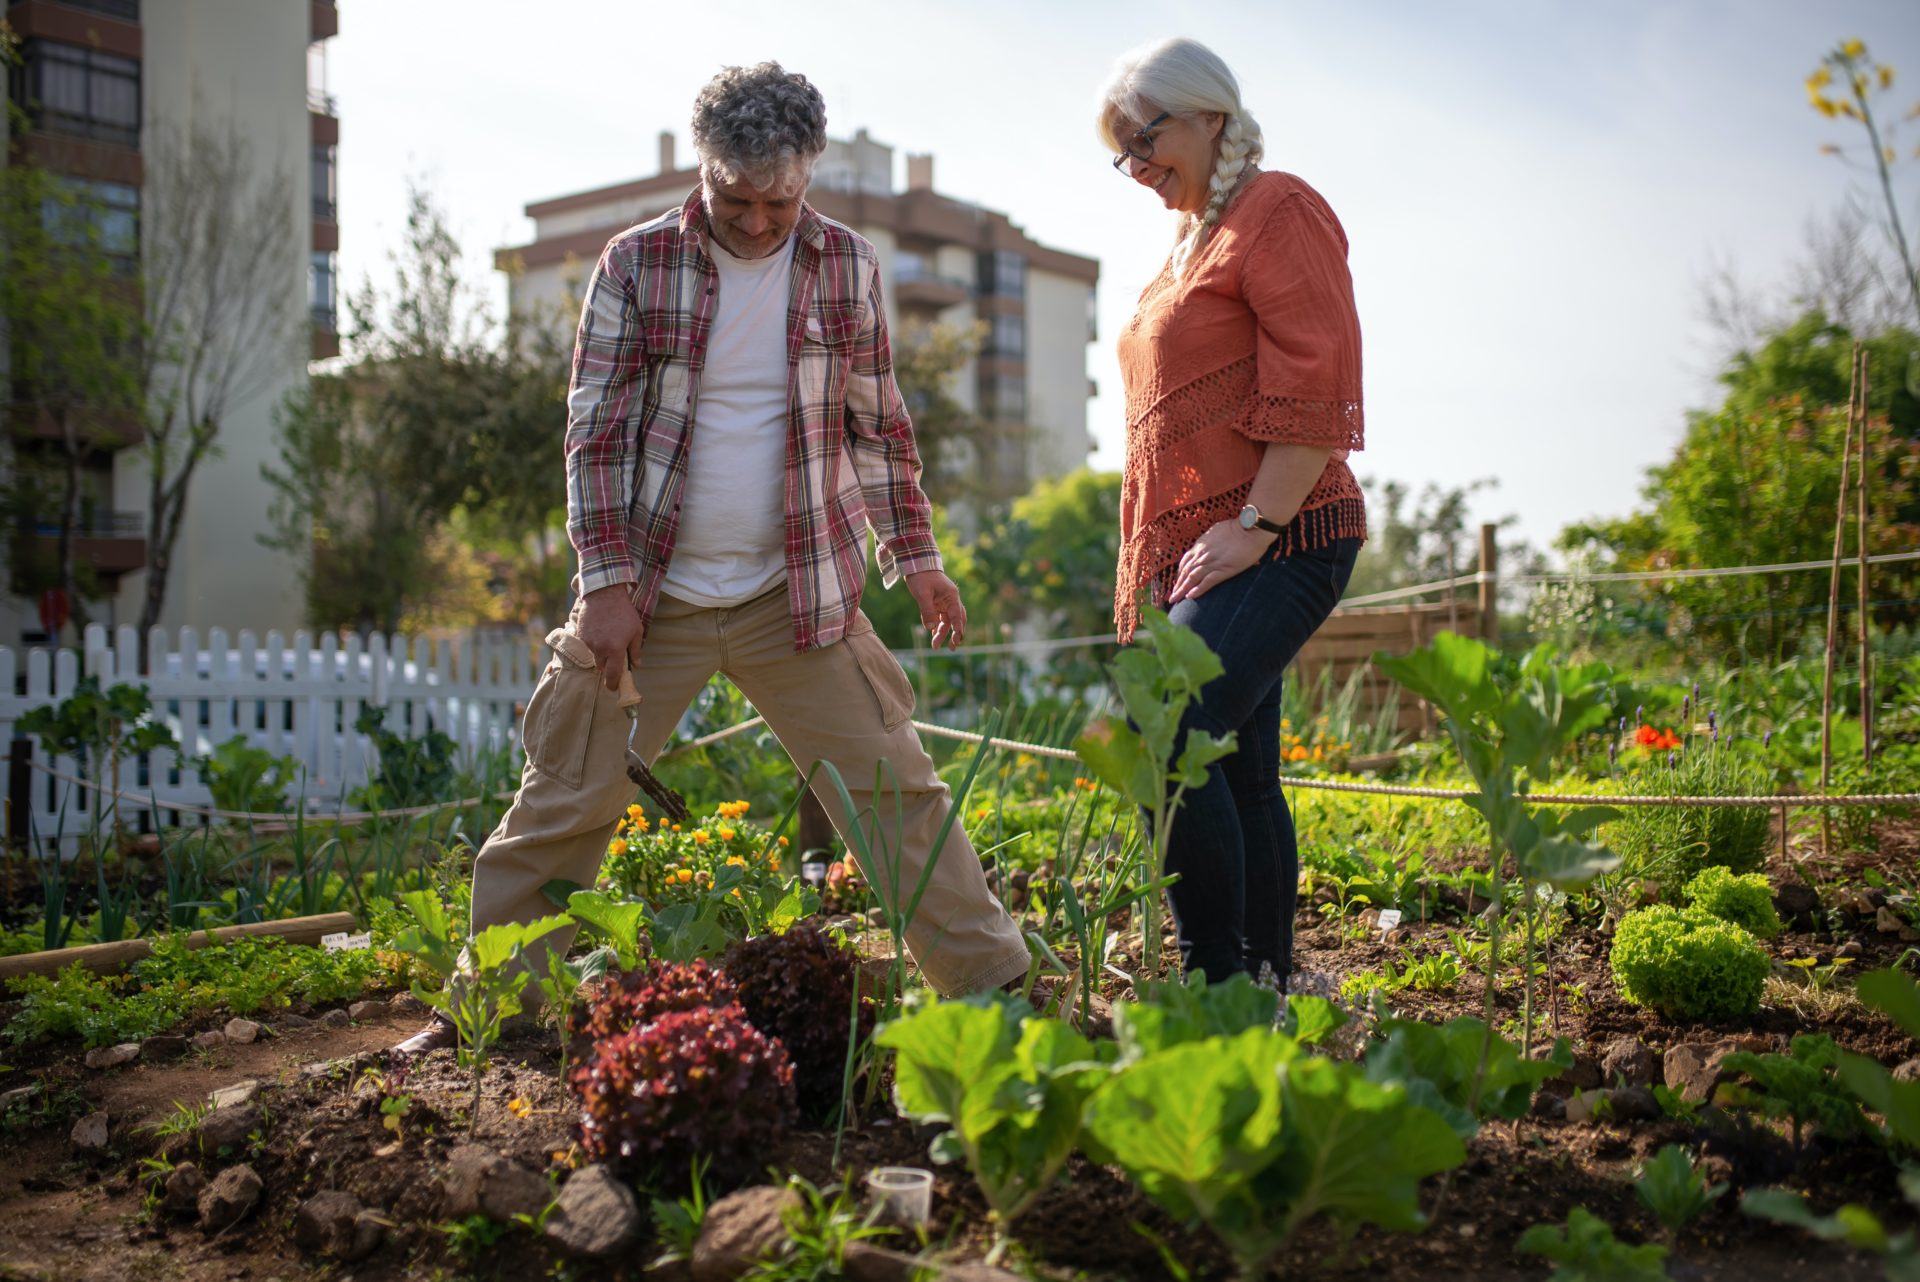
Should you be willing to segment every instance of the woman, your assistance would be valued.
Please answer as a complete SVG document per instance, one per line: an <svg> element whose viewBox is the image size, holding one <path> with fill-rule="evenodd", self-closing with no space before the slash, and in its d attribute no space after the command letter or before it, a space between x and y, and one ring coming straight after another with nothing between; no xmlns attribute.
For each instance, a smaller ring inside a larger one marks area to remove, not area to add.
<svg viewBox="0 0 1920 1282"><path fill-rule="evenodd" d="M1203 637L1225 666L1190 709L1182 728L1237 735L1236 751L1212 767L1206 786L1187 792L1172 829L1166 868L1180 877L1170 890L1184 968L1217 983L1242 970L1284 991L1289 978L1298 863L1295 831L1278 782L1281 674L1344 592L1366 530L1363 495L1344 459L1363 444L1360 339L1341 225L1319 193L1288 173L1261 171L1262 136L1227 65L1197 42L1176 38L1122 60L1103 95L1098 125L1119 170L1179 215L1175 245L1162 272L1147 286L1118 344L1127 401L1127 442L1115 608L1121 640L1131 638L1144 595Z"/></svg>

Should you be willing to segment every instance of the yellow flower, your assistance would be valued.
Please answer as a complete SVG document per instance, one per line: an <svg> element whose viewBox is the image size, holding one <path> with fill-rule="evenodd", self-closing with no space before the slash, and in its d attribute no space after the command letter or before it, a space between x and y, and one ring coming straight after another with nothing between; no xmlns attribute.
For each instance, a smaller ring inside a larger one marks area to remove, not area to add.
<svg viewBox="0 0 1920 1282"><path fill-rule="evenodd" d="M533 1113L533 1107L530 1101L524 1097L518 1097L509 1101L507 1105L508 1110L517 1117L524 1119Z"/></svg>
<svg viewBox="0 0 1920 1282"><path fill-rule="evenodd" d="M697 845L703 846L709 843L711 839L710 835L705 829L695 829L691 835L694 842Z"/></svg>
<svg viewBox="0 0 1920 1282"><path fill-rule="evenodd" d="M682 825L678 823L673 823L671 827L672 832L677 833L682 832Z"/></svg>
<svg viewBox="0 0 1920 1282"><path fill-rule="evenodd" d="M626 814L629 819L638 819L644 815L644 808L640 804L636 803L627 806Z"/></svg>
<svg viewBox="0 0 1920 1282"><path fill-rule="evenodd" d="M1030 754L1022 752L1016 755L1016 765L1023 768L1033 765L1036 759Z"/></svg>
<svg viewBox="0 0 1920 1282"><path fill-rule="evenodd" d="M789 844L789 839L783 835L777 839L779 847L786 848Z"/></svg>
<svg viewBox="0 0 1920 1282"><path fill-rule="evenodd" d="M736 887L730 892L733 898L742 898L742 894L740 889Z"/></svg>
<svg viewBox="0 0 1920 1282"><path fill-rule="evenodd" d="M729 856L724 862L729 866L746 867L746 860L739 856Z"/></svg>
<svg viewBox="0 0 1920 1282"><path fill-rule="evenodd" d="M674 880L682 884L691 883L694 878L694 874L692 870L681 868L674 875Z"/></svg>
<svg viewBox="0 0 1920 1282"><path fill-rule="evenodd" d="M1832 100L1824 97L1816 97L1813 103L1814 107L1825 117L1832 118L1839 113L1839 105Z"/></svg>
<svg viewBox="0 0 1920 1282"><path fill-rule="evenodd" d="M1857 59L1865 55L1866 49L1863 41L1859 39L1850 39L1841 45L1841 55L1848 59Z"/></svg>
<svg viewBox="0 0 1920 1282"><path fill-rule="evenodd" d="M617 855L625 851L625 843L618 840L610 842L607 848L607 854L610 856Z"/></svg>
<svg viewBox="0 0 1920 1282"><path fill-rule="evenodd" d="M718 835L723 842L730 842L734 840L737 835L736 830L730 827L723 826L718 829Z"/></svg>
<svg viewBox="0 0 1920 1282"><path fill-rule="evenodd" d="M633 828L635 832L646 833L649 829L649 821L643 818L636 818L633 822Z"/></svg>
<svg viewBox="0 0 1920 1282"><path fill-rule="evenodd" d="M1878 86L1883 90L1890 88L1894 77L1894 69L1887 65L1880 65L1878 69Z"/></svg>
<svg viewBox="0 0 1920 1282"><path fill-rule="evenodd" d="M1280 728L1283 730L1289 730L1293 727L1290 719L1284 718L1280 721Z"/></svg>
<svg viewBox="0 0 1920 1282"><path fill-rule="evenodd" d="M1819 68L1807 78L1806 84L1811 94L1831 83L1832 79L1831 69L1823 63Z"/></svg>

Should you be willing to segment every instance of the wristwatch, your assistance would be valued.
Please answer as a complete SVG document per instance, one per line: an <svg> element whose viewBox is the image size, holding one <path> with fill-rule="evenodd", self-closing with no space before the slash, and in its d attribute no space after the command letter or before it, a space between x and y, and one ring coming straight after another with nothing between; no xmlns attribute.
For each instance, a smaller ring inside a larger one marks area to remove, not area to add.
<svg viewBox="0 0 1920 1282"><path fill-rule="evenodd" d="M1256 506L1250 503L1240 509L1238 521L1242 529L1250 531L1257 529L1267 531L1277 535L1284 534L1286 527L1262 516Z"/></svg>

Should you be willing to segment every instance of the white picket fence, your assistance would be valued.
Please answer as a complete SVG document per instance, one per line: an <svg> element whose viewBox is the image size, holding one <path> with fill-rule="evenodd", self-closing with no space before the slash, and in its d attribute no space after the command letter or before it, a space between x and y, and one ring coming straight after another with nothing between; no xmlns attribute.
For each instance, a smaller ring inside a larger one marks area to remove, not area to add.
<svg viewBox="0 0 1920 1282"><path fill-rule="evenodd" d="M191 826L206 820L172 807L212 807L212 794L190 761L239 735L277 756L290 756L302 763L305 778L288 791L315 815L351 809L346 798L368 781L378 762L367 738L353 729L364 706L386 707L386 728L409 739L437 729L454 739L463 765L504 747L518 760L519 714L535 683L542 651L526 639L474 636L436 642L423 638L294 633L290 645L275 631L260 645L250 631L241 631L231 644L224 629L210 629L203 646L195 629L150 633L147 671L140 673L136 630L122 626L112 635L98 624L87 628L81 650L30 649L24 656L24 684L17 653L0 646L0 744L13 741L17 721L29 709L63 701L85 675L98 676L103 687L122 682L144 686L181 747L125 760L120 767L121 812L128 827ZM71 851L92 823L86 790L39 769L31 772L29 821L35 846ZM35 760L66 776L79 774L76 761L47 755L36 746Z"/></svg>

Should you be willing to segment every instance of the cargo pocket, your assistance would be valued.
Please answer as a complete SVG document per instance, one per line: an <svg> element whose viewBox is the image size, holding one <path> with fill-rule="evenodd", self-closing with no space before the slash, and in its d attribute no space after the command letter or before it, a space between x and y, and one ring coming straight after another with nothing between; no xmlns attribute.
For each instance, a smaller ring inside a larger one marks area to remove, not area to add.
<svg viewBox="0 0 1920 1282"><path fill-rule="evenodd" d="M871 623L863 613L856 613L844 638L856 660L863 677L877 702L884 729L891 731L897 729L911 718L915 704L914 691L904 670L875 632Z"/></svg>
<svg viewBox="0 0 1920 1282"><path fill-rule="evenodd" d="M523 724L523 744L528 762L539 771L577 790L582 784L598 692L598 676L591 651L578 636L562 628L551 631L545 641L556 653L544 671L527 708Z"/></svg>

